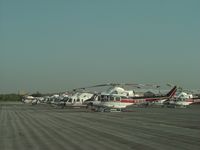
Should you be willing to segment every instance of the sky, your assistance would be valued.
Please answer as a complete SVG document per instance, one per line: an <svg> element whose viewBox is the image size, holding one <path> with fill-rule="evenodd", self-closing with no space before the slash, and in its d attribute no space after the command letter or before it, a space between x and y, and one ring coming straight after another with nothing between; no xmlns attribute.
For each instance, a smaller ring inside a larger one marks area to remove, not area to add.
<svg viewBox="0 0 200 150"><path fill-rule="evenodd" d="M34 92L39 91L45 93L56 92L68 90L75 88L98 84L115 82L120 83L154 83L160 85L170 83L178 85L188 89L195 89L200 88L199 75L200 77L200 8L200 0L194 0L107 0L27 0L0 0L0 93L16 93L19 91Z"/></svg>

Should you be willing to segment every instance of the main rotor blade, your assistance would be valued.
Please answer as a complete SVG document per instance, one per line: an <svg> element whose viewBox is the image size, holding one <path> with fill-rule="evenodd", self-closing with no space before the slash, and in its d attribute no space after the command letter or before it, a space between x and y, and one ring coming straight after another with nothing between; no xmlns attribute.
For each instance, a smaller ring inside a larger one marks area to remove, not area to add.
<svg viewBox="0 0 200 150"><path fill-rule="evenodd" d="M154 87L159 88L160 86L159 85L151 84L144 84L130 83L108 83L104 84L100 84L91 86L84 87L73 89L73 91L79 90L83 89L84 90L88 88L102 87L107 86L131 86L139 88L144 87Z"/></svg>

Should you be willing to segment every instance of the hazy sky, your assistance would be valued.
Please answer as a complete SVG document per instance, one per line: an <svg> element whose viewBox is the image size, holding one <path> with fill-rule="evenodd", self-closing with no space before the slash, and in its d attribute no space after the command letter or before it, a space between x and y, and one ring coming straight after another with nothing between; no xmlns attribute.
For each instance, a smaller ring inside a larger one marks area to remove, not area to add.
<svg viewBox="0 0 200 150"><path fill-rule="evenodd" d="M200 1L198 0L0 0L0 93L18 92L18 90L24 90L30 92L54 92L67 90L72 88L104 83L110 82L131 83L149 83L164 84L169 82L175 84L181 85L185 88L200 88Z"/></svg>

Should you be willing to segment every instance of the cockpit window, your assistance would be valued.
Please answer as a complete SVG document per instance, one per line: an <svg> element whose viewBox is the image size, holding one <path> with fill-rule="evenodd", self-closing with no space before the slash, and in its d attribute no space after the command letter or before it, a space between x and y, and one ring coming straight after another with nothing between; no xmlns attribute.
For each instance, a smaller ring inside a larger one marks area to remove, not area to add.
<svg viewBox="0 0 200 150"><path fill-rule="evenodd" d="M111 96L110 99L111 101L115 100L114 97Z"/></svg>
<svg viewBox="0 0 200 150"><path fill-rule="evenodd" d="M117 91L113 91L112 94L118 94L118 92Z"/></svg>

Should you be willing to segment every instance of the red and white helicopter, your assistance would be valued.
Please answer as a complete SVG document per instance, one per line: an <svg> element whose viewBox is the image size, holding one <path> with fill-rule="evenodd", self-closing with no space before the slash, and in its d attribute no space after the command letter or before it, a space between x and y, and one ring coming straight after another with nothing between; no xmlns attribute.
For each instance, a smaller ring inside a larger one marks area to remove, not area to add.
<svg viewBox="0 0 200 150"><path fill-rule="evenodd" d="M163 107L171 107L175 108L178 107L185 108L192 104L197 103L199 103L200 101L199 97L198 97L193 94L192 95L192 91L185 91L181 88L179 86L179 91L177 92L176 93L173 98L172 98L168 100L163 103Z"/></svg>
<svg viewBox="0 0 200 150"><path fill-rule="evenodd" d="M127 91L120 87L121 86L133 86L139 88L141 88L141 86L154 86L158 88L160 86L149 84L116 84L110 83L112 84L106 84L94 86L92 87L103 86L112 86L115 88L112 88L106 92L103 92L94 96L92 101L90 100L84 102L88 104L88 106L89 106L98 111L117 110L121 111L121 110L126 108L127 106L134 105L147 104L151 102L158 101L165 101L169 99L175 95L177 88L175 85L167 94L163 95L155 96L157 95L151 96L140 96L136 94L134 93L136 92Z"/></svg>

